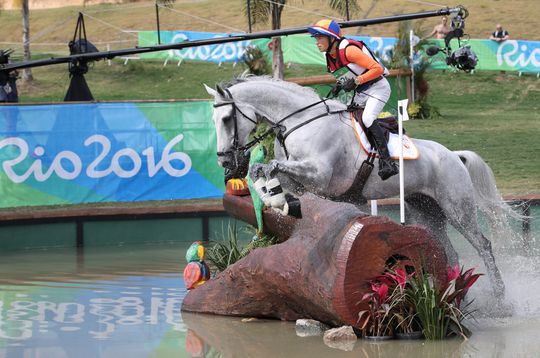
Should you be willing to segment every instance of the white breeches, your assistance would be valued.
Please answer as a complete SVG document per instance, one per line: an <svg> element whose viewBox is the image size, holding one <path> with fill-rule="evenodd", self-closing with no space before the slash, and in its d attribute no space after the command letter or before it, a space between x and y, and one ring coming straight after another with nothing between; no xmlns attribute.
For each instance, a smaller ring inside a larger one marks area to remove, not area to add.
<svg viewBox="0 0 540 358"><path fill-rule="evenodd" d="M360 107L364 107L364 111L362 116L362 120L367 129L372 125L374 120L377 119L379 114L380 114L389 98L391 93L391 88L389 82L384 78L369 87L369 88L356 94L354 98L354 103Z"/></svg>

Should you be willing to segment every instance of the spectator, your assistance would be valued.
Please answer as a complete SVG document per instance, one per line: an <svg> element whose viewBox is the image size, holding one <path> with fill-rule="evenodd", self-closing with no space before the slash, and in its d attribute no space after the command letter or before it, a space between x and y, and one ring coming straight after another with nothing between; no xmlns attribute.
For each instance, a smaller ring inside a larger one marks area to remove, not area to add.
<svg viewBox="0 0 540 358"><path fill-rule="evenodd" d="M496 27L496 31L492 33L492 34L489 39L497 42L501 42L509 39L509 35L508 31L504 30L503 29L501 24L497 24Z"/></svg>
<svg viewBox="0 0 540 358"><path fill-rule="evenodd" d="M444 39L448 33L452 31L452 28L447 24L448 20L447 16L443 16L441 19L441 23L440 24L435 26L432 32L424 38L434 37L434 34L437 39Z"/></svg>

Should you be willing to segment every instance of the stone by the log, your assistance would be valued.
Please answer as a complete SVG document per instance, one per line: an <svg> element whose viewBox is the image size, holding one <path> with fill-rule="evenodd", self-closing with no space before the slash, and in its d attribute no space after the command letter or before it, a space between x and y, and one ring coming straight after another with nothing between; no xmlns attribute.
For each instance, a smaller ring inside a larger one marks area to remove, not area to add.
<svg viewBox="0 0 540 358"><path fill-rule="evenodd" d="M302 318L311 318L333 326L349 325L359 327L358 312L367 308L366 304L361 302L362 295L370 290L369 279L384 272L385 268L392 265L419 267L423 261L436 279L442 280L446 278L447 261L442 246L431 237L427 230L419 226L402 226L385 217L368 216L352 205L328 201L306 193L300 198L304 217L300 220L280 217L269 223L271 217L265 211L265 224L277 234L281 227L290 232L289 239L278 245L257 249L203 285L189 292L183 302L182 310L186 311L238 316L278 318L284 320L294 320ZM234 216L241 217L242 212L253 217L243 218L248 222L255 223L254 215L235 206L232 210ZM230 206L224 198L226 208Z"/></svg>
<svg viewBox="0 0 540 358"><path fill-rule="evenodd" d="M311 319L297 319L296 322L295 329L297 336L304 337L315 336L319 336L325 334L323 333L331 328L324 323Z"/></svg>
<svg viewBox="0 0 540 358"><path fill-rule="evenodd" d="M352 351L357 338L356 334L351 326L344 326L328 330L324 333L323 340L326 345L332 348L335 348L346 351Z"/></svg>
<svg viewBox="0 0 540 358"><path fill-rule="evenodd" d="M270 357L335 357L336 350L325 345L322 337L298 337L295 333L294 323L274 321L261 324L254 322L249 324L243 323L237 318L231 317L183 312L182 320L188 329L194 332L203 339L207 347L215 356L226 357L259 357L263 358ZM416 356L422 356L421 352Z"/></svg>

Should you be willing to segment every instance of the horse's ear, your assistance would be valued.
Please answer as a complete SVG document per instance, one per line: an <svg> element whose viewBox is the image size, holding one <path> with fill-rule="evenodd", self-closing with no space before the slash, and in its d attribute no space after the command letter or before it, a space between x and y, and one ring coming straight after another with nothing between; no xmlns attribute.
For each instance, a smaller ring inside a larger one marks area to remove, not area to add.
<svg viewBox="0 0 540 358"><path fill-rule="evenodd" d="M203 84L208 94L215 98L217 95L217 94L216 90L213 89L205 84Z"/></svg>
<svg viewBox="0 0 540 358"><path fill-rule="evenodd" d="M217 86L216 84L216 88L217 92L221 97L226 98L227 96L225 92L222 87L218 84Z"/></svg>

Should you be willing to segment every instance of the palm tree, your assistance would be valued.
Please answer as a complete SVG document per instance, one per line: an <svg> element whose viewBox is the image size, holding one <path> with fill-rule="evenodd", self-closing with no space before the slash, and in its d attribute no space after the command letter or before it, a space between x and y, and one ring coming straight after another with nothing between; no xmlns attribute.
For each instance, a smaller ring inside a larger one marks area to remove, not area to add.
<svg viewBox="0 0 540 358"><path fill-rule="evenodd" d="M31 56L30 51L30 35L29 12L29 0L22 0L21 4L22 18L22 28L24 56L24 61L29 61ZM27 68L23 70L23 81L32 81L33 77L31 68Z"/></svg>
<svg viewBox="0 0 540 358"><path fill-rule="evenodd" d="M329 5L332 9L336 11L348 21L349 20L350 20L351 15L357 13L360 9L358 4L356 0L329 0Z"/></svg>
<svg viewBox="0 0 540 358"><path fill-rule="evenodd" d="M267 23L270 18L271 21L272 30L276 30L281 28L281 16L286 0L247 0L246 5L249 4L251 15L251 20L253 24L260 23ZM281 37L276 37L271 39L272 57L272 69L273 77L276 78L283 79L284 66L283 63L283 55L281 47ZM247 16L250 16L247 12L247 6L244 9Z"/></svg>
<svg viewBox="0 0 540 358"><path fill-rule="evenodd" d="M287 0L247 0L244 10L246 16L251 16L251 21L253 24L260 23L267 23L270 18L273 31L281 28L281 15ZM272 59L272 72L274 78L284 79L284 68L283 55L280 36L271 39ZM336 11L342 16L349 18L351 13L355 13L360 9L356 0L329 0L329 6ZM248 5L252 14L248 14Z"/></svg>

